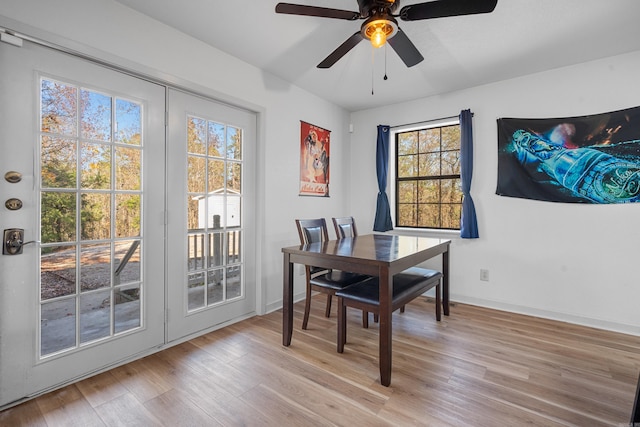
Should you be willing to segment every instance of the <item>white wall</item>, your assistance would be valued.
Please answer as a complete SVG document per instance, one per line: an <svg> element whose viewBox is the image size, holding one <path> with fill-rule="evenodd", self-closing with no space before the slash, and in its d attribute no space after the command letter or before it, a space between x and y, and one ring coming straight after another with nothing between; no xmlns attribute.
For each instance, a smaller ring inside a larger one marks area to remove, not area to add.
<svg viewBox="0 0 640 427"><path fill-rule="evenodd" d="M2 0L0 10L0 26L29 35L50 40L55 43L165 81L173 82L259 113L258 144L260 162L258 174L259 198L259 233L257 246L262 294L258 296L259 311L280 308L282 300L282 247L299 244L294 218L328 216L344 213L349 189L345 182L348 178L348 113L344 110L201 42L110 0L62 0L51 2L32 0ZM331 175L330 198L298 197L300 120L331 130ZM300 295L304 292L302 277L297 275L295 292Z"/></svg>
<svg viewBox="0 0 640 427"><path fill-rule="evenodd" d="M557 319L640 335L640 282L638 277L640 230L636 222L640 214L640 205L585 205L550 203L503 197L495 195L497 176L497 117L544 118L575 116L606 112L640 105L640 86L637 82L640 57L639 51L627 54L452 93L352 114L353 132L351 136L352 164L350 210L358 219L362 231L372 230L377 190L375 171L375 140L377 124L397 125L456 115L463 109L470 108L474 113L474 167L471 193L477 209L480 238L476 240L453 238L451 257L451 293L454 300ZM490 282L481 282L478 276L481 268L490 270Z"/></svg>

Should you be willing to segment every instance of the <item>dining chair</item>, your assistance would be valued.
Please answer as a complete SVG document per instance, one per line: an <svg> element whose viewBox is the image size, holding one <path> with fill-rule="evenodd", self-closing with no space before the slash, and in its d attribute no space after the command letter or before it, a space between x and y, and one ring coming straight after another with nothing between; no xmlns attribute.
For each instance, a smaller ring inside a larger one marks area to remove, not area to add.
<svg viewBox="0 0 640 427"><path fill-rule="evenodd" d="M344 217L332 217L332 220L337 238L340 239L350 237L357 237L358 234L356 225L355 220L352 216L346 216ZM368 312L363 311L362 316L363 314L363 327L368 328ZM374 322L378 323L378 316L374 313ZM401 312L404 312L405 307L403 305L401 308Z"/></svg>
<svg viewBox="0 0 640 427"><path fill-rule="evenodd" d="M442 272L418 267L413 267L393 276L392 312L405 305L431 288L436 288L436 320L441 321L441 285ZM335 292L338 300L338 325L337 352L343 353L346 337L346 307L353 307L379 315L380 311L379 284L378 278L373 278L366 283L358 283Z"/></svg>
<svg viewBox="0 0 640 427"><path fill-rule="evenodd" d="M346 217L333 217L332 220L337 238L337 239L341 239L347 237L355 237L358 235L356 226L354 218L351 215Z"/></svg>
<svg viewBox="0 0 640 427"><path fill-rule="evenodd" d="M354 218L351 216L344 217L333 217L332 220L337 238L337 239L341 239L347 237L356 237L358 234L357 229ZM363 311L363 327L368 328L368 313L365 311ZM374 322L378 323L378 315L374 312ZM404 313L405 309L404 305L400 307L400 312Z"/></svg>
<svg viewBox="0 0 640 427"><path fill-rule="evenodd" d="M325 312L325 317L330 317L332 297L337 291L342 290L351 285L367 280L372 278L369 276L332 269L328 269L311 266L305 266L306 276L306 291L305 308L303 320L302 329L307 329L310 310L312 291L315 291L327 294L327 300ZM326 222L324 218L317 219L295 219L301 244L307 244L328 241L328 231Z"/></svg>

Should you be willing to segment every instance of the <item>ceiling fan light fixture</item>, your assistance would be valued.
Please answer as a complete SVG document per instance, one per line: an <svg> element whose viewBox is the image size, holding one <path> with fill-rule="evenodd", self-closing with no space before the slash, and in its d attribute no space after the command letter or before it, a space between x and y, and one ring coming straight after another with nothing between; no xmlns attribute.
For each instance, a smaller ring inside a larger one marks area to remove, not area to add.
<svg viewBox="0 0 640 427"><path fill-rule="evenodd" d="M377 19L366 22L363 26L362 33L365 38L369 39L373 47L378 48L383 46L389 38L393 37L397 32L397 25L395 22L388 19Z"/></svg>
<svg viewBox="0 0 640 427"><path fill-rule="evenodd" d="M286 3L278 3L275 9L276 13L337 19L353 21L362 19L366 22L353 34L316 66L322 69L330 68L364 39L368 39L372 44L373 48L384 46L387 40L396 37L390 41L390 45L407 67L412 67L424 60L424 58L406 34L398 28L396 17L404 21L415 21L448 17L479 14L492 12L496 7L498 0L429 0L405 6L396 14L402 0L357 0L359 12L316 6Z"/></svg>

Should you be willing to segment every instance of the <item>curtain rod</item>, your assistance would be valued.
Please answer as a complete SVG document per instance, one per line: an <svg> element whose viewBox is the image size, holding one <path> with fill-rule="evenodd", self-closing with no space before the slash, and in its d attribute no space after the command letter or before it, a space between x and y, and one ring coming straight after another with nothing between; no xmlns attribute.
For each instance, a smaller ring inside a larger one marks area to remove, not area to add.
<svg viewBox="0 0 640 427"><path fill-rule="evenodd" d="M391 126L388 127L391 129L402 127L411 126L421 124L425 124L438 121L450 119L459 118L459 114L454 116L450 116L439 118L429 120L410 123ZM471 113L472 117L474 116L474 113Z"/></svg>

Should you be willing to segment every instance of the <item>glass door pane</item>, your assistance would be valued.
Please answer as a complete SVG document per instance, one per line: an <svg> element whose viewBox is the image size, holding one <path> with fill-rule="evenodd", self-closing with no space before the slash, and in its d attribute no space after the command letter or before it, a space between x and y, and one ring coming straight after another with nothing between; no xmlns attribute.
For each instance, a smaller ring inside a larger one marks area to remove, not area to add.
<svg viewBox="0 0 640 427"><path fill-rule="evenodd" d="M242 265L242 255L240 251L242 190L242 130L210 119L188 115L186 120L187 181L188 209L187 222L187 264L189 268L186 284L187 306L188 311L200 309L243 296ZM227 287L230 283L234 284L231 288Z"/></svg>
<svg viewBox="0 0 640 427"><path fill-rule="evenodd" d="M143 145L142 125L143 109L142 103L43 76L40 81L40 149L41 157L40 228L41 232L40 283L40 357L77 349L85 344L105 339L142 326L142 307L139 296L144 290L141 273L143 266L141 242Z"/></svg>

